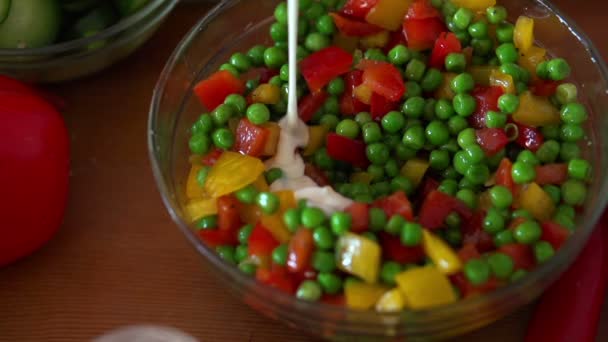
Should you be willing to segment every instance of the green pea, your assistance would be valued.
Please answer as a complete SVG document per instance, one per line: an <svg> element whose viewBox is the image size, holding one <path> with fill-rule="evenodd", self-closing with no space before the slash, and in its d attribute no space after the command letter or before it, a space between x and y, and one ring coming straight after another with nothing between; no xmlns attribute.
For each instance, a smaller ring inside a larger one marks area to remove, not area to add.
<svg viewBox="0 0 608 342"><path fill-rule="evenodd" d="M414 97L421 97L422 93L422 89L419 83L415 81L407 81L405 85L406 85L406 91L403 98L408 99Z"/></svg>
<svg viewBox="0 0 608 342"><path fill-rule="evenodd" d="M262 211L267 214L273 214L279 209L280 201L277 195L273 193L269 192L261 192L257 194L255 201Z"/></svg>
<svg viewBox="0 0 608 342"><path fill-rule="evenodd" d="M362 127L367 123L373 122L373 120L370 113L368 112L361 112L356 115L355 116L355 121Z"/></svg>
<svg viewBox="0 0 608 342"><path fill-rule="evenodd" d="M520 218L524 218L529 220L533 219L532 215L527 210L523 209L518 209L512 212L512 219Z"/></svg>
<svg viewBox="0 0 608 342"><path fill-rule="evenodd" d="M274 263L278 265L285 266L287 262L288 252L288 246L285 244L281 244L274 249L271 256Z"/></svg>
<svg viewBox="0 0 608 342"><path fill-rule="evenodd" d="M336 133L343 136L353 139L357 138L360 132L360 128L359 126L354 120L350 119L345 119L341 121L340 121L336 127Z"/></svg>
<svg viewBox="0 0 608 342"><path fill-rule="evenodd" d="M578 93L576 85L569 83L564 83L559 85L556 89L556 95L555 93L557 99L560 104L565 105L577 101ZM563 121L563 115L562 118ZM563 107L562 110L563 112ZM577 122L572 122L575 123Z"/></svg>
<svg viewBox="0 0 608 342"><path fill-rule="evenodd" d="M391 178L396 177L400 172L400 168L396 160L394 159L390 159L385 163L384 167L386 175Z"/></svg>
<svg viewBox="0 0 608 342"><path fill-rule="evenodd" d="M591 164L587 161L583 159L571 159L568 163L568 175L572 178L578 180L584 181L588 180L591 174Z"/></svg>
<svg viewBox="0 0 608 342"><path fill-rule="evenodd" d="M468 158L465 151L458 151L454 156L453 161L453 165L456 171L461 174L464 175L468 169L470 167L471 163Z"/></svg>
<svg viewBox="0 0 608 342"><path fill-rule="evenodd" d="M419 126L415 126L406 130L406 132L404 133L402 141L405 146L410 148L414 150L420 150L424 146L425 142L425 131L423 127Z"/></svg>
<svg viewBox="0 0 608 342"><path fill-rule="evenodd" d="M550 259L555 253L555 251L553 247L549 242L545 241L538 241L534 246L534 252L536 260L539 264L543 263Z"/></svg>
<svg viewBox="0 0 608 342"><path fill-rule="evenodd" d="M332 214L330 219L330 223L332 231L337 232L345 232L349 230L351 226L352 222L352 218L350 214L343 212L338 211ZM341 235L340 233L335 235Z"/></svg>
<svg viewBox="0 0 608 342"><path fill-rule="evenodd" d="M458 29L462 30L466 30L471 23L474 17L474 15L472 11L466 8L459 8L454 14L452 19L453 19L454 24Z"/></svg>
<svg viewBox="0 0 608 342"><path fill-rule="evenodd" d="M331 114L326 114L321 117L321 118L319 122L322 126L326 127L328 130L335 131L336 127L339 122L339 118L335 115Z"/></svg>
<svg viewBox="0 0 608 342"><path fill-rule="evenodd" d="M331 170L334 166L334 162L328 154L326 148L321 148L315 152L314 158L315 164L323 170Z"/></svg>
<svg viewBox="0 0 608 342"><path fill-rule="evenodd" d="M212 134L212 138L214 145L221 149L228 150L233 146L235 139L233 133L229 129L225 128L217 128Z"/></svg>
<svg viewBox="0 0 608 342"><path fill-rule="evenodd" d="M278 68L287 62L287 55L284 49L277 47L268 47L264 52L264 62L267 67L272 68Z"/></svg>
<svg viewBox="0 0 608 342"><path fill-rule="evenodd" d="M266 48L262 45L257 45L248 50L247 55L249 58L252 65L257 66L262 66L264 63L264 55Z"/></svg>
<svg viewBox="0 0 608 342"><path fill-rule="evenodd" d="M471 41L471 46L473 47L473 51L474 55L479 56L485 56L489 55L492 51L493 45L493 41L487 38L477 39L479 38L473 38ZM488 63L489 64L491 63L491 59Z"/></svg>
<svg viewBox="0 0 608 342"><path fill-rule="evenodd" d="M478 164L485 160L485 154L484 150L478 145L476 144L472 144L468 146L464 149L464 150L466 158L470 164Z"/></svg>
<svg viewBox="0 0 608 342"><path fill-rule="evenodd" d="M407 146L403 143L399 143L401 144L396 145L394 149L395 149L395 154L398 160L402 161L407 160L412 158L416 155L416 151L413 149Z"/></svg>
<svg viewBox="0 0 608 342"><path fill-rule="evenodd" d="M442 5L441 10L444 17L451 17L455 14L458 9L458 7L448 0L444 0Z"/></svg>
<svg viewBox="0 0 608 342"><path fill-rule="evenodd" d="M507 122L507 115L499 112L492 111L488 111L486 115L485 122L487 127L490 128L504 128Z"/></svg>
<svg viewBox="0 0 608 342"><path fill-rule="evenodd" d="M510 207L513 201L513 197L511 191L504 186L496 185L489 190L490 199L492 203L492 205L499 209L505 209Z"/></svg>
<svg viewBox="0 0 608 342"><path fill-rule="evenodd" d="M412 194L414 190L414 187L412 183L407 177L401 176L396 176L391 180L390 185L391 189L393 192L398 191L403 191L408 195Z"/></svg>
<svg viewBox="0 0 608 342"><path fill-rule="evenodd" d="M200 134L194 134L189 140L189 147L191 152L195 154L199 154L202 155L207 154L208 150L209 152L210 144L209 137L203 133L198 133Z"/></svg>
<svg viewBox="0 0 608 342"><path fill-rule="evenodd" d="M551 163L555 161L559 155L560 149L560 145L557 141L553 140L546 140L536 152L536 157L540 162L545 163Z"/></svg>
<svg viewBox="0 0 608 342"><path fill-rule="evenodd" d="M382 282L388 285L392 286L396 286L395 277L403 270L400 264L396 262L392 261L388 261L383 263L380 272L380 278Z"/></svg>
<svg viewBox="0 0 608 342"><path fill-rule="evenodd" d="M368 159L372 164L379 165L383 165L389 160L390 156L390 150L385 144L381 143L373 143L366 146L366 155Z"/></svg>
<svg viewBox="0 0 608 342"><path fill-rule="evenodd" d="M494 237L494 244L498 247L514 243L515 241L513 234L511 230L504 230L502 231L497 233Z"/></svg>
<svg viewBox="0 0 608 342"><path fill-rule="evenodd" d="M420 224L412 222L405 222L402 226L401 234L400 236L402 244L410 247L417 246L421 243L422 239L422 227Z"/></svg>
<svg viewBox="0 0 608 342"><path fill-rule="evenodd" d="M268 108L265 104L259 103L254 103L248 107L246 113L247 117L253 124L260 125L266 123L270 118L270 112Z"/></svg>
<svg viewBox="0 0 608 342"><path fill-rule="evenodd" d="M424 73L426 69L426 65L421 61L417 59L412 59L407 65L406 69L405 70L405 76L406 76L408 80L412 80L418 82L421 80L424 75Z"/></svg>
<svg viewBox="0 0 608 342"><path fill-rule="evenodd" d="M292 232L295 232L300 225L301 223L301 214L299 209L295 208L291 208L287 210L286 210L284 214L283 215L283 220L288 229Z"/></svg>
<svg viewBox="0 0 608 342"><path fill-rule="evenodd" d="M403 65L409 62L411 58L411 54L409 49L403 45L399 44L394 47L390 50L388 54L388 58L389 62L395 65Z"/></svg>
<svg viewBox="0 0 608 342"><path fill-rule="evenodd" d="M567 104L563 106L560 112L560 116L563 122L570 124L580 124L586 121L588 117L587 111L583 105L579 103L572 102Z"/></svg>
<svg viewBox="0 0 608 342"><path fill-rule="evenodd" d="M492 7L488 7L486 10L486 16L487 18L489 23L494 24L499 24L506 20L507 18L507 12L505 8L501 6L494 6Z"/></svg>
<svg viewBox="0 0 608 342"><path fill-rule="evenodd" d="M311 280L306 280L301 283L296 292L296 298L301 300L315 302L319 300L321 296L322 292L321 287L318 282Z"/></svg>
<svg viewBox="0 0 608 342"><path fill-rule="evenodd" d="M386 232L392 235L397 235L401 233L403 225L405 224L405 220L402 216L398 215L393 215L388 221L384 229Z"/></svg>
<svg viewBox="0 0 608 342"><path fill-rule="evenodd" d="M513 43L503 43L496 48L496 54L501 64L510 63L516 63L519 56L516 48Z"/></svg>
<svg viewBox="0 0 608 342"><path fill-rule="evenodd" d="M320 17L316 23L316 27L319 32L326 35L333 35L335 32L336 28L332 17L328 15L324 15Z"/></svg>
<svg viewBox="0 0 608 342"><path fill-rule="evenodd" d="M498 209L493 207L488 209L487 213L483 221L483 227L485 231L493 235L497 234L504 229L505 225L505 221Z"/></svg>
<svg viewBox="0 0 608 342"><path fill-rule="evenodd" d="M571 160L579 157L581 153L580 148L576 143L570 142L562 142L562 143L560 147L560 158L564 161L569 161Z"/></svg>
<svg viewBox="0 0 608 342"><path fill-rule="evenodd" d="M480 285L484 283L489 279L491 270L487 262L481 259L472 259L467 262L464 266L464 273L468 280L474 285Z"/></svg>
<svg viewBox="0 0 608 342"><path fill-rule="evenodd" d="M405 115L409 118L419 118L423 115L426 102L423 97L415 96L416 97L411 97L406 100L403 105L402 110Z"/></svg>
<svg viewBox="0 0 608 342"><path fill-rule="evenodd" d="M405 119L402 113L397 111L391 111L384 116L381 121L382 127L384 130L390 133L396 133L400 131L404 127L405 123Z"/></svg>
<svg viewBox="0 0 608 342"><path fill-rule="evenodd" d="M430 143L435 146L439 146L448 142L450 137L449 129L446 124L442 122L437 120L432 120L427 126L425 132L426 140Z"/></svg>
<svg viewBox="0 0 608 342"><path fill-rule="evenodd" d="M243 203L249 204L253 204L255 202L258 191L254 186L250 184L250 185L246 186L243 188L235 192L235 195L238 200Z"/></svg>
<svg viewBox="0 0 608 342"><path fill-rule="evenodd" d="M386 215L382 209L373 207L375 208L370 208L369 213L369 222L370 230L374 231L378 231L383 230L387 222L387 219Z"/></svg>
<svg viewBox="0 0 608 342"><path fill-rule="evenodd" d="M585 135L585 132L582 126L578 124L563 124L560 133L560 137L563 141L573 143L577 142L583 139Z"/></svg>
<svg viewBox="0 0 608 342"><path fill-rule="evenodd" d="M502 23L497 26L496 31L496 35L498 42L503 43L508 43L513 42L514 28L513 24L507 23Z"/></svg>
<svg viewBox="0 0 608 342"><path fill-rule="evenodd" d="M286 42L288 37L288 34L287 25L276 22L271 25L269 30L271 39L276 42Z"/></svg>
<svg viewBox="0 0 608 342"><path fill-rule="evenodd" d="M510 114L515 113L517 110L519 106L519 97L513 94L505 94L501 96L500 96L498 100L498 106L501 111L505 113Z"/></svg>
<svg viewBox="0 0 608 342"><path fill-rule="evenodd" d="M215 125L219 127L224 125L228 122L230 118L234 116L236 108L231 105L222 104L211 112L211 116Z"/></svg>
<svg viewBox="0 0 608 342"><path fill-rule="evenodd" d="M477 196L473 190L469 189L460 189L456 194L456 198L457 198L465 203L468 207L473 208L473 209L477 207Z"/></svg>
<svg viewBox="0 0 608 342"><path fill-rule="evenodd" d="M441 86L443 79L443 75L439 70L434 68L429 68L426 72L424 76L420 82L421 89L425 92L433 92Z"/></svg>
<svg viewBox="0 0 608 342"><path fill-rule="evenodd" d="M560 81L563 80L569 76L571 71L570 67L566 60L562 58L556 58L547 62L547 70L549 78L556 81Z"/></svg>
<svg viewBox="0 0 608 342"><path fill-rule="evenodd" d="M455 180L451 179L444 179L440 184L437 190L445 193L451 196L454 196L458 190L458 184Z"/></svg>
<svg viewBox="0 0 608 342"><path fill-rule="evenodd" d="M517 242L525 244L532 244L539 240L541 236L542 231L539 225L536 221L530 220L522 223L517 226L514 231L514 237Z"/></svg>
<svg viewBox="0 0 608 342"><path fill-rule="evenodd" d="M458 94L468 93L473 89L474 85L474 81L471 74L465 72L458 75L452 79L450 86L453 91Z"/></svg>
<svg viewBox="0 0 608 342"><path fill-rule="evenodd" d="M526 163L519 161L515 161L517 162L513 163L511 174L514 182L518 184L522 184L527 183L533 181L536 177L536 172L533 164Z"/></svg>
<svg viewBox="0 0 608 342"><path fill-rule="evenodd" d="M323 224L326 219L325 214L321 209L313 207L307 207L302 210L301 215L301 222L305 227L310 228L314 228Z"/></svg>
<svg viewBox="0 0 608 342"><path fill-rule="evenodd" d="M384 54L380 49L372 48L366 50L364 54L365 58L369 60L384 61L382 62L387 61L387 57Z"/></svg>
<svg viewBox="0 0 608 342"><path fill-rule="evenodd" d="M468 27L468 32L472 38L475 38L480 39L488 37L488 26L485 22L481 21L479 21L472 24Z"/></svg>
<svg viewBox="0 0 608 342"><path fill-rule="evenodd" d="M332 273L326 273L322 272L317 275L317 280L323 291L324 292L330 294L337 294L342 288L342 279L338 276Z"/></svg>
<svg viewBox="0 0 608 342"><path fill-rule="evenodd" d="M559 187L554 185L545 185L544 187L543 185L543 190L549 195L554 203L558 205L561 200L561 191Z"/></svg>
<svg viewBox="0 0 608 342"><path fill-rule="evenodd" d="M229 263L234 264L236 263L235 256L235 249L233 246L223 245L221 246L217 246L215 250L216 250L216 252L220 257L220 258Z"/></svg>
<svg viewBox="0 0 608 342"><path fill-rule="evenodd" d="M475 98L468 94L456 94L452 100L453 108L457 114L463 117L467 117L473 114L477 106Z"/></svg>
<svg viewBox="0 0 608 342"><path fill-rule="evenodd" d="M437 118L444 120L450 119L454 115L454 111L452 105L452 104L449 100L445 99L440 99L435 102L435 114Z"/></svg>
<svg viewBox="0 0 608 342"><path fill-rule="evenodd" d="M238 78L240 75L238 69L231 64L227 63L223 64L219 67L220 72L221 71L227 71L231 73L233 75Z"/></svg>
<svg viewBox="0 0 608 342"><path fill-rule="evenodd" d="M323 49L327 47L332 43L329 37L321 33L314 32L307 35L305 40L304 45L308 50L313 51L318 51Z"/></svg>
<svg viewBox="0 0 608 342"><path fill-rule="evenodd" d="M565 203L572 206L578 206L583 205L587 195L587 189L584 183L578 180L570 179L561 185L562 198Z"/></svg>
<svg viewBox="0 0 608 342"><path fill-rule="evenodd" d="M321 251L315 251L312 256L311 264L316 271L328 273L334 271L336 267L335 261L333 253Z"/></svg>
<svg viewBox="0 0 608 342"><path fill-rule="evenodd" d="M476 185L480 185L485 183L489 179L490 175L489 169L488 169L487 165L481 164L471 165L466 171L464 175L466 180L470 182L471 184Z"/></svg>
<svg viewBox="0 0 608 342"><path fill-rule="evenodd" d="M487 261L493 274L500 279L508 279L513 272L515 267L513 259L509 256L505 254L501 253L494 253L488 257Z"/></svg>
<svg viewBox="0 0 608 342"><path fill-rule="evenodd" d="M203 217L199 222L198 221L197 228L202 229L215 229L217 226L218 216L216 215L210 215Z"/></svg>
<svg viewBox="0 0 608 342"><path fill-rule="evenodd" d="M462 73L465 70L466 66L466 59L463 53L451 53L446 56L445 61L445 67L447 71L458 73Z"/></svg>
<svg viewBox="0 0 608 342"><path fill-rule="evenodd" d="M448 151L442 150L434 150L430 152L429 157L429 163L431 168L435 170L443 170L447 168L450 164L450 156Z"/></svg>
<svg viewBox="0 0 608 342"><path fill-rule="evenodd" d="M254 264L250 262L241 262L238 266L241 271L250 276L255 274L257 270L257 266ZM238 247L237 246L237 251L238 249ZM243 247L241 246L239 246L239 247Z"/></svg>

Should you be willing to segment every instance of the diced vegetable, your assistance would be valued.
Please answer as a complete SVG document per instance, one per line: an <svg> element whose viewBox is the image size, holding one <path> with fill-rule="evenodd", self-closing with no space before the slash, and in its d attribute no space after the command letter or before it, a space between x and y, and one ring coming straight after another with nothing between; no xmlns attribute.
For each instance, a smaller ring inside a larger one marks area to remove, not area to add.
<svg viewBox="0 0 608 342"><path fill-rule="evenodd" d="M371 308L374 306L387 290L386 288L375 284L369 284L355 281L345 284L344 290L346 301L346 306L351 309L360 310L366 310Z"/></svg>
<svg viewBox="0 0 608 342"><path fill-rule="evenodd" d="M397 275L395 279L400 289L404 295L409 307L415 310L430 308L454 302L457 298L447 277L436 268L432 266L420 267L412 268Z"/></svg>
<svg viewBox="0 0 608 342"><path fill-rule="evenodd" d="M379 0L375 6L369 11L365 18L367 22L381 27L387 30L393 31L397 30L401 27L404 17L413 1L414 0Z"/></svg>
<svg viewBox="0 0 608 342"><path fill-rule="evenodd" d="M331 46L310 55L300 62L300 68L303 76L312 92L319 91L334 78L349 71L353 62L353 55L344 50L335 46Z"/></svg>
<svg viewBox="0 0 608 342"><path fill-rule="evenodd" d="M200 199L196 199L191 201L187 204L185 209L188 214L190 218L191 222L193 222L203 217L211 215L216 214L218 210L217 207L217 202L215 198L204 198Z"/></svg>
<svg viewBox="0 0 608 342"><path fill-rule="evenodd" d="M533 32L534 26L534 19L524 16L520 16L517 20L515 25L514 34L514 45L518 48L520 52L524 54L528 52L532 46L534 42L534 36Z"/></svg>
<svg viewBox="0 0 608 342"><path fill-rule="evenodd" d="M380 246L375 242L362 236L350 233L346 233L339 238L336 247L336 261L338 268L345 272L359 277L368 283L376 283L379 272L381 251Z"/></svg>
<svg viewBox="0 0 608 342"><path fill-rule="evenodd" d="M555 206L550 196L536 183L531 183L525 186L524 186L519 195L518 201L521 208L526 210L531 213L533 217L540 221L544 221L549 219L552 217L555 210Z"/></svg>
<svg viewBox="0 0 608 342"><path fill-rule="evenodd" d="M558 124L561 122L559 112L551 103L547 98L539 97L533 95L529 92L524 92L520 97L519 106L516 112L511 116L515 122L534 127Z"/></svg>
<svg viewBox="0 0 608 342"><path fill-rule="evenodd" d="M428 161L423 159L415 158L416 159L411 159L406 162L403 166L400 171L401 175L409 179L415 187L419 185L428 169L430 165Z"/></svg>
<svg viewBox="0 0 608 342"><path fill-rule="evenodd" d="M376 311L381 312L398 312L402 310L406 307L405 299L400 289L399 288L395 288L384 293L377 302L375 306Z"/></svg>
<svg viewBox="0 0 608 342"><path fill-rule="evenodd" d="M447 243L440 238L424 229L423 232L423 247L426 253L438 270L443 273L449 275L459 272L462 268L462 264L458 256Z"/></svg>
<svg viewBox="0 0 608 342"><path fill-rule="evenodd" d="M206 193L215 198L231 193L252 183L264 172L264 165L259 159L237 153L225 151L211 169L207 177L205 188ZM247 172L242 172L242 170L247 170Z"/></svg>
<svg viewBox="0 0 608 342"><path fill-rule="evenodd" d="M208 78L200 82L194 87L194 91L203 105L210 111L222 104L227 96L231 94L242 94L245 89L243 82L227 70L222 70L215 73Z"/></svg>

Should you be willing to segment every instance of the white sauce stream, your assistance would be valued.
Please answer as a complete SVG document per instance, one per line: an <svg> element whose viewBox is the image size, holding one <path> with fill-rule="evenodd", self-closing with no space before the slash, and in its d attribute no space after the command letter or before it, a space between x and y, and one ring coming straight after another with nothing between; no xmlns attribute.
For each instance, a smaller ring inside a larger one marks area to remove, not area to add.
<svg viewBox="0 0 608 342"><path fill-rule="evenodd" d="M281 130L276 154L273 158L266 161L266 169L279 168L283 169L283 177L271 184L270 189L274 191L281 190L293 190L297 199L306 199L310 205L321 209L328 214L339 210L343 210L354 202L341 195L328 186L320 187L310 178L304 175L305 163L296 148L307 146L309 138L307 125L298 117L297 106L296 86L297 60L297 32L299 11L298 6L298 1L288 1L288 32L289 86L288 108L287 113L279 122Z"/></svg>

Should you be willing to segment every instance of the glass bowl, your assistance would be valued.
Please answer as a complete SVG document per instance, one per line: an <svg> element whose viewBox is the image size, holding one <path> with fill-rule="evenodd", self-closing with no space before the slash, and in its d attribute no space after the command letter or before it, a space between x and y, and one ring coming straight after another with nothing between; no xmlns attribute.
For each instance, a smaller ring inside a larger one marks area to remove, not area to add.
<svg viewBox="0 0 608 342"><path fill-rule="evenodd" d="M552 54L567 59L573 67L572 79L580 88L580 98L588 107L591 114L588 127L588 139L582 148L594 167L595 175L589 189L589 195L577 221L577 231L554 257L520 280L488 294L457 302L450 305L422 311L406 311L396 314L380 314L373 312L359 312L318 303L304 302L260 284L234 267L223 262L212 249L203 244L187 221L184 209L185 197L184 190L189 167L188 137L191 125L202 111L201 105L192 94L192 85L216 70L232 53L245 50L257 43L269 43L268 31L276 1L267 0L263 1L227 0L218 5L196 24L179 45L168 61L160 77L152 99L148 131L149 151L154 174L164 202L174 221L217 276L233 293L259 312L306 332L331 340L418 340L441 339L471 331L493 322L535 299L571 264L586 242L606 204L608 187L607 169L608 165L608 97L607 70L601 57L588 39L574 23L558 11L549 1L509 0L503 4L511 14L523 14L535 18L535 32L538 42Z"/></svg>
<svg viewBox="0 0 608 342"><path fill-rule="evenodd" d="M128 56L149 39L155 32L179 0L152 0L145 7L108 28L92 36L39 48L21 49L0 49L0 72L31 83L47 83L65 81L85 76L101 70Z"/></svg>

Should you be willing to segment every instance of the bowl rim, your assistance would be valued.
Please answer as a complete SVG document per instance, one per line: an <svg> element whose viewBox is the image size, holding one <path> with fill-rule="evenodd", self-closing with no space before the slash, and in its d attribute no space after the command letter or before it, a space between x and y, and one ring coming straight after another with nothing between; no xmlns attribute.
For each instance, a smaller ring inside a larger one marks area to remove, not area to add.
<svg viewBox="0 0 608 342"><path fill-rule="evenodd" d="M66 52L73 49L77 49L100 40L106 39L121 33L137 23L145 19L158 8L164 4L175 4L180 0L152 0L140 10L129 16L121 19L113 25L91 36L59 43L37 48L14 49L4 48L0 48L0 56L5 57L24 57L41 56Z"/></svg>
<svg viewBox="0 0 608 342"><path fill-rule="evenodd" d="M215 268L219 270L221 276L230 278L233 282L230 286L246 287L264 299L272 301L271 305L286 309L285 313L292 315L307 313L311 320L317 321L326 315L335 315L349 321L356 321L361 327L354 327L355 331L361 332L370 327L379 327L396 326L404 324L421 324L422 330L429 329L428 325L441 322L447 317L466 314L476 317L478 312L489 303L505 302L525 289L552 274L555 268L562 264L562 274L576 258L568 261L568 255L578 256L596 225L608 202L608 195L598 198L599 203L589 215L589 220L569 240L549 261L541 265L521 279L488 293L434 308L419 310L405 310L394 313L380 313L373 310L359 311L318 302L313 303L299 300L294 296L282 292L260 283L254 278L244 274L237 267L229 267L213 250L204 244L181 217L171 203L171 192L164 178L159 158L156 153L155 128L156 118L167 82L180 57L188 48L198 33L224 11L243 0L223 0L203 16L181 40L165 65L153 92L148 121L148 151L154 177L164 204L173 220L198 252ZM525 0L532 3L536 3L550 11L562 25L566 25L576 39L585 49L600 71L602 78L601 88L608 94L608 68L596 47L575 22L548 0ZM600 193L608 193L608 178L600 181ZM439 329L445 328L447 324L439 324Z"/></svg>

